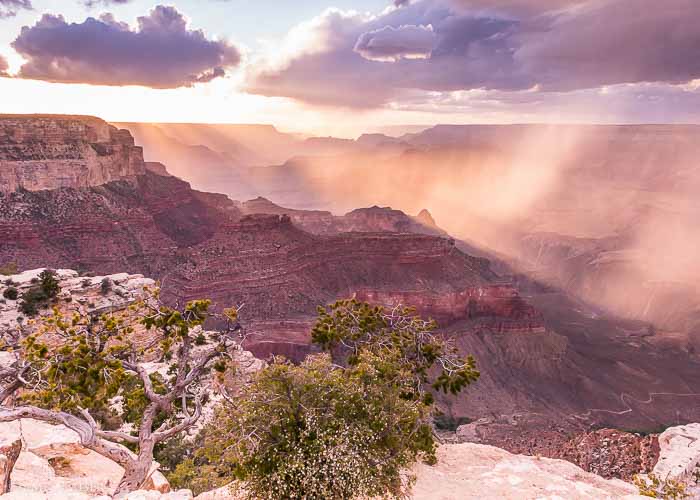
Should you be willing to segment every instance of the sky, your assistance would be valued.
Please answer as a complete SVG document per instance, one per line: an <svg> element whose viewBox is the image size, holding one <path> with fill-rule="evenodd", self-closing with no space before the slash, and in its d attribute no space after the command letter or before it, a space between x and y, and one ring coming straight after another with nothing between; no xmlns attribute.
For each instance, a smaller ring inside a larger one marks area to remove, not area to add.
<svg viewBox="0 0 700 500"><path fill-rule="evenodd" d="M350 137L389 126L446 123L699 123L700 107L700 4L699 0L413 0L39 0L0 0L0 113L45 113L92 114L113 121L240 123L271 123L286 131Z"/></svg>

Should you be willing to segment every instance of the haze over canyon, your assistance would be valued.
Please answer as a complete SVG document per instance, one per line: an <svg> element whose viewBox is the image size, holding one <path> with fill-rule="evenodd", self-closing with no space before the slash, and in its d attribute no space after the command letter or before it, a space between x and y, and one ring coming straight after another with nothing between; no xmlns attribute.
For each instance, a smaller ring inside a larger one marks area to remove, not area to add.
<svg viewBox="0 0 700 500"><path fill-rule="evenodd" d="M221 0L0 0L0 498L157 500L413 498L417 499L700 498L700 27L699 0L308 0L302 2Z"/></svg>

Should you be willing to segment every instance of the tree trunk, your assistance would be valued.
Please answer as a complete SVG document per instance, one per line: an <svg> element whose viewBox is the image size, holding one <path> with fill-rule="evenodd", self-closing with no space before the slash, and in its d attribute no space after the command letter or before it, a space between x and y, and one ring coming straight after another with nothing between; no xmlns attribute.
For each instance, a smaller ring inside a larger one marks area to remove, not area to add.
<svg viewBox="0 0 700 500"><path fill-rule="evenodd" d="M148 439L139 444L140 447L138 457L134 458L124 465L125 471L123 476L115 492L115 499L141 488L148 478L153 462L153 452L155 443L152 439Z"/></svg>
<svg viewBox="0 0 700 500"><path fill-rule="evenodd" d="M11 484L11 474L14 466L20 454L22 446L21 438L13 442L7 441L0 442L0 495L10 492Z"/></svg>

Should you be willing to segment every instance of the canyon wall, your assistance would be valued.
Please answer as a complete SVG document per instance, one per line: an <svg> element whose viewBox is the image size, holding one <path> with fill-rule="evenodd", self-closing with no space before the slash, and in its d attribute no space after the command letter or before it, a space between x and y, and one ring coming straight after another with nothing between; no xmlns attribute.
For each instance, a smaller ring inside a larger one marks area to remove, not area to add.
<svg viewBox="0 0 700 500"><path fill-rule="evenodd" d="M81 188L100 185L119 180L132 180L145 171L142 148L135 146L133 139L128 131L118 129L97 118L84 117L0 115L0 191L11 192L21 189L35 191L62 188Z"/></svg>
<svg viewBox="0 0 700 500"><path fill-rule="evenodd" d="M495 283L484 286L472 287L441 293L423 290L417 291L386 291L374 289L362 289L357 292L357 298L364 301L389 306L400 304L408 304L415 308L420 314L432 317L444 324L464 319L487 319L500 321L499 331L514 329L533 331L544 331L542 314L524 300L512 285Z"/></svg>

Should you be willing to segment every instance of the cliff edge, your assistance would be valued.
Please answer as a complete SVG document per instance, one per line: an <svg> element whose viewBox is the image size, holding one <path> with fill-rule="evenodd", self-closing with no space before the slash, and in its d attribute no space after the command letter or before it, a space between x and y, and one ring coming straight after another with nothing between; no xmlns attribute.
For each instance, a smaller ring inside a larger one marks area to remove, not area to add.
<svg viewBox="0 0 700 500"><path fill-rule="evenodd" d="M82 188L100 185L119 180L132 180L145 172L142 148L135 146L134 139L127 130L119 130L100 119L92 117L49 115L0 115L0 191L13 192L18 190L37 191L64 188Z"/></svg>

